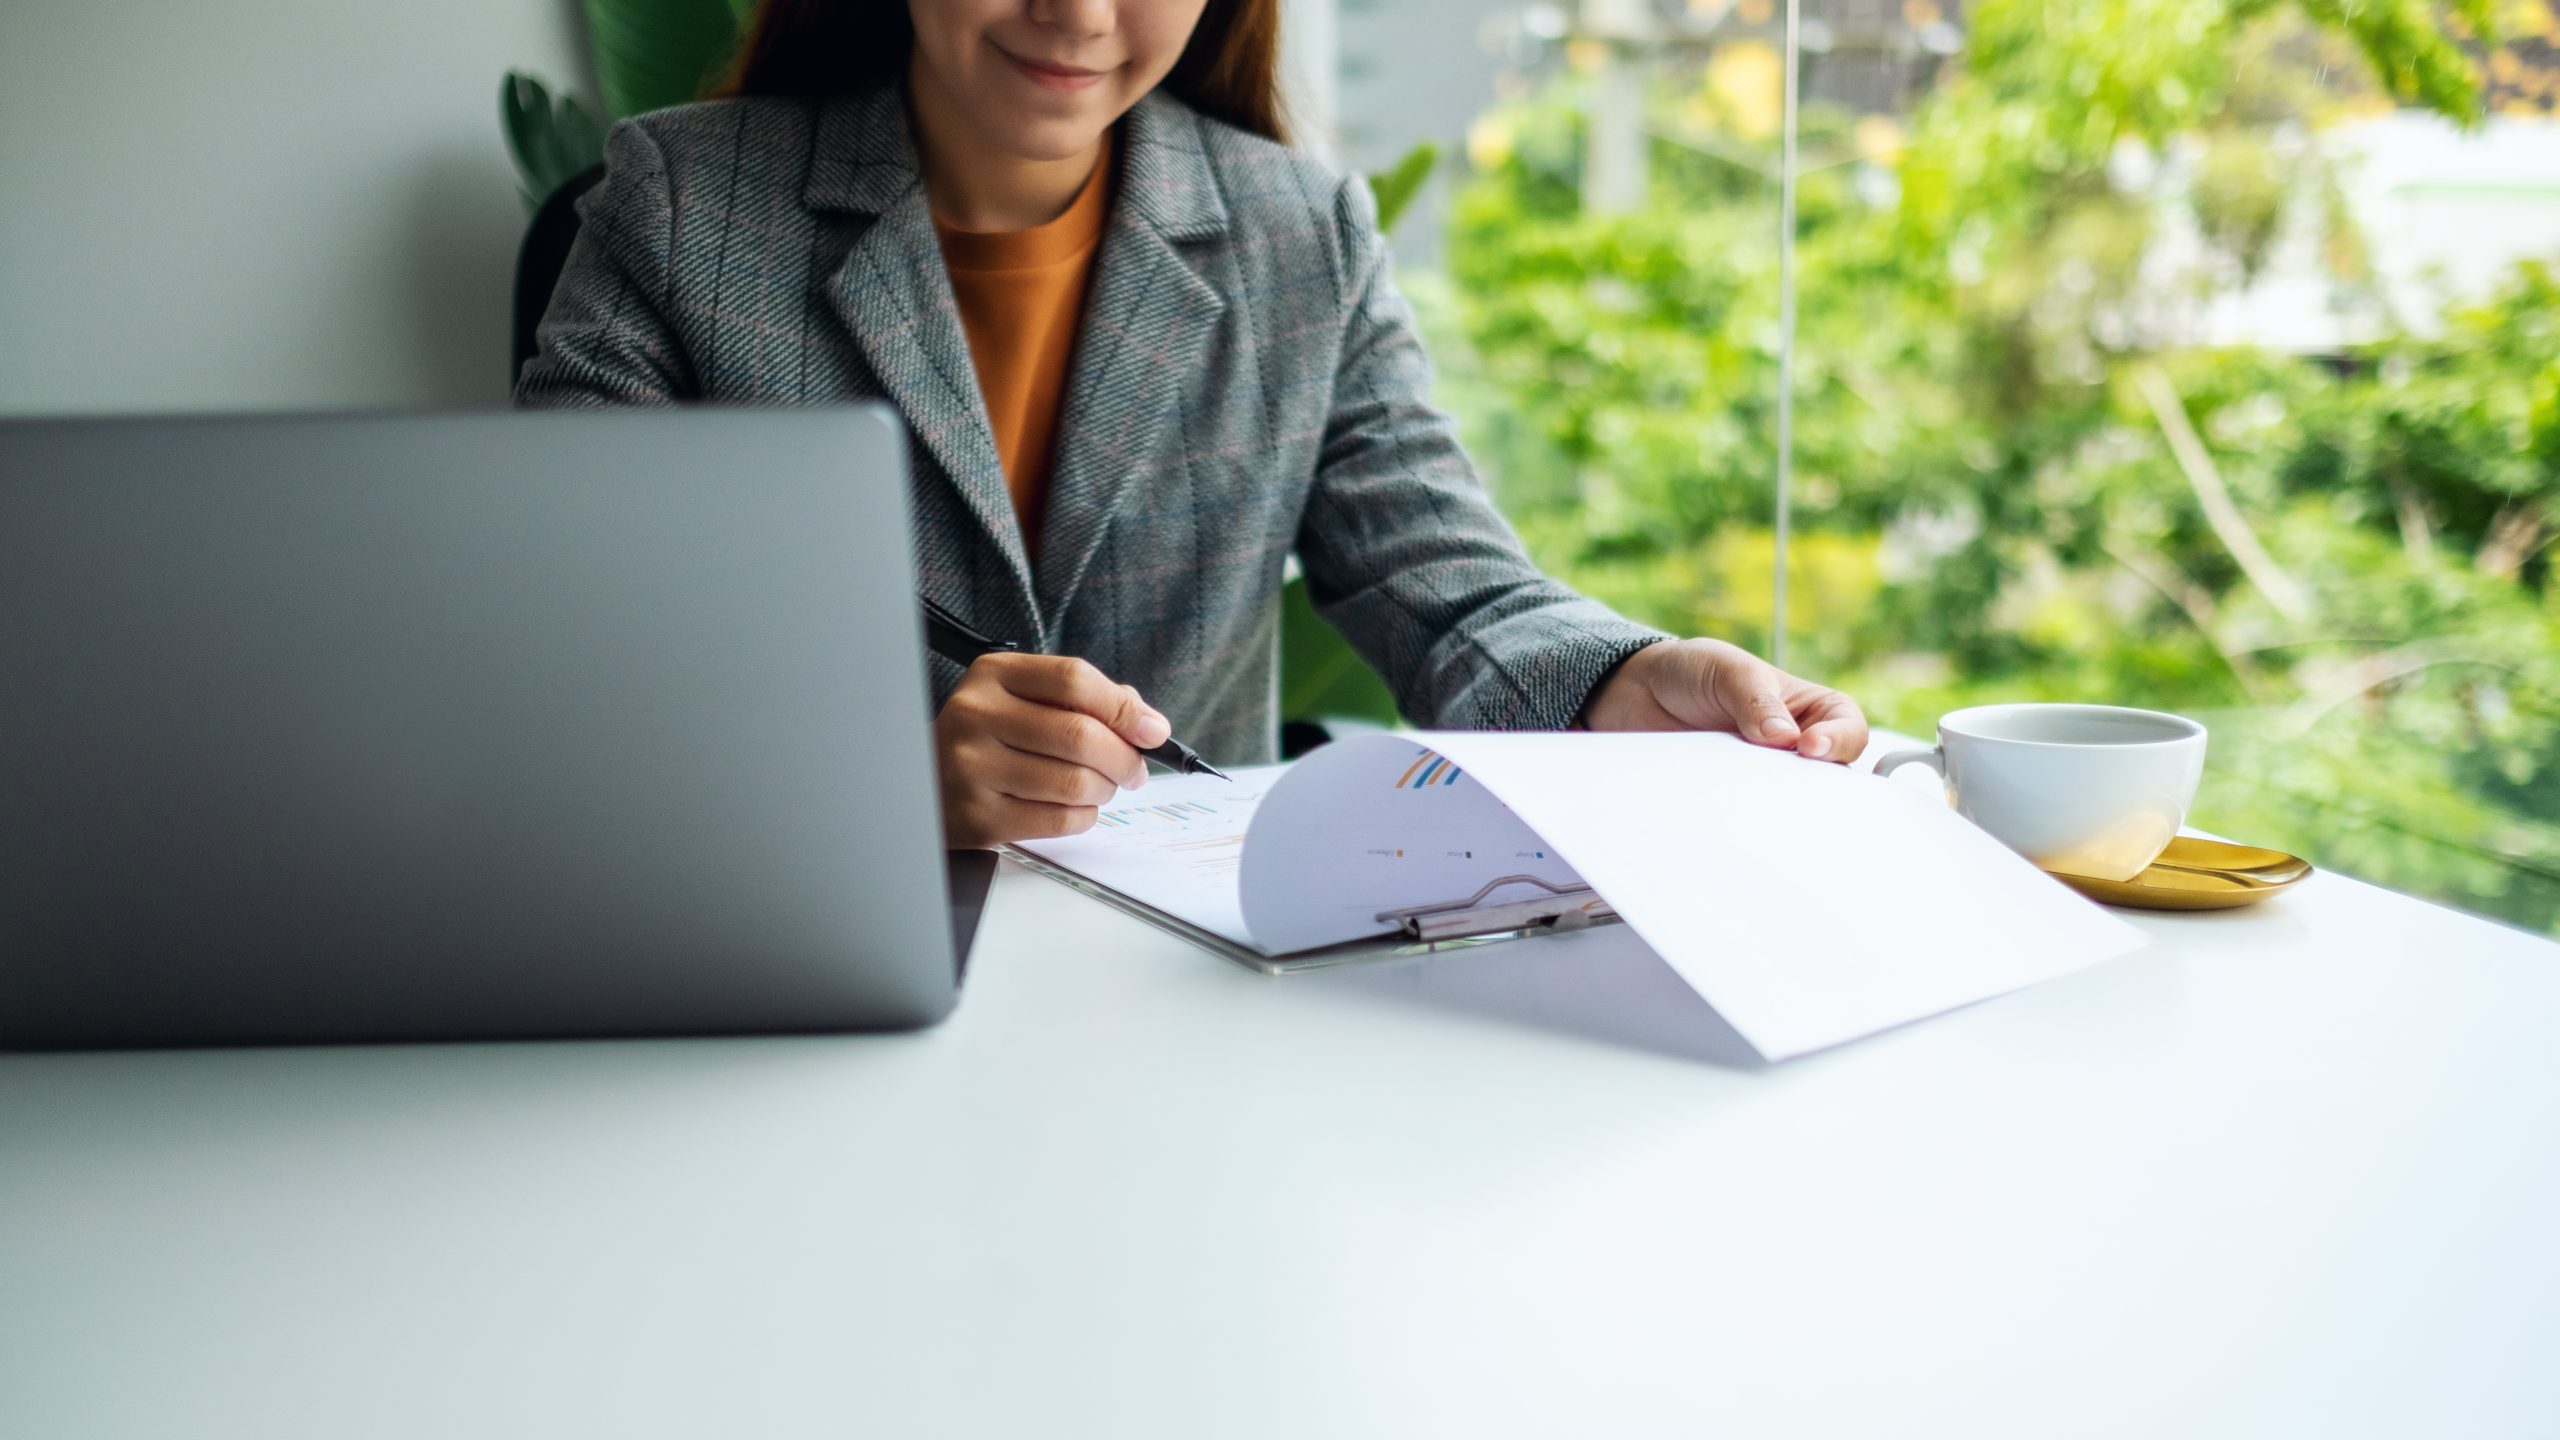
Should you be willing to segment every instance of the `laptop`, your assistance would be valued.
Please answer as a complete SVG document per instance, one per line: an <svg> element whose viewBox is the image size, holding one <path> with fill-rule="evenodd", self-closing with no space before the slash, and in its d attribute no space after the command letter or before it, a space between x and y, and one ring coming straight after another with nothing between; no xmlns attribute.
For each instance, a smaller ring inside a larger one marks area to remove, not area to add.
<svg viewBox="0 0 2560 1440"><path fill-rule="evenodd" d="M874 1030L923 1027L948 1013L988 864L941 850L901 429L890 410L869 406L822 410L680 410L438 416L0 422L0 1046L46 1047Z"/></svg>

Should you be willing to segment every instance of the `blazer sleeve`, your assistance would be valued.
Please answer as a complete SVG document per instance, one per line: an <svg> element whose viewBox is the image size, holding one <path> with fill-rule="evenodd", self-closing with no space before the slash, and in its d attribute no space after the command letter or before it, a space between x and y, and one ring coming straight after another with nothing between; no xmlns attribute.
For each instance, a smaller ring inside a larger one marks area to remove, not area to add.
<svg viewBox="0 0 2560 1440"><path fill-rule="evenodd" d="M1541 573L1492 503L1456 436L1452 420L1428 403L1431 372L1408 307L1393 284L1370 190L1356 177L1337 190L1335 208L1349 309L1310 500L1296 541L1313 604L1386 679L1406 717L1431 727L1463 729L1562 729L1573 721L1596 685L1636 650L1667 636L1632 622Z"/></svg>
<svg viewBox="0 0 2560 1440"><path fill-rule="evenodd" d="M697 385L682 345L668 320L675 210L664 154L645 129L628 119L617 124L607 139L605 177L577 203L582 224L536 335L536 351L519 378L514 397L521 407L558 408L671 403L696 397Z"/></svg>

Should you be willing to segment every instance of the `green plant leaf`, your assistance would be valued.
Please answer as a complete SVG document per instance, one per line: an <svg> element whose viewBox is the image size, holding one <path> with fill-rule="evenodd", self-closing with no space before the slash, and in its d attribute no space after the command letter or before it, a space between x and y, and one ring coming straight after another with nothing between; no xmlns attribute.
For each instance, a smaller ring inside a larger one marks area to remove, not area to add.
<svg viewBox="0 0 2560 1440"><path fill-rule="evenodd" d="M555 97L539 79L521 72L509 72L502 81L501 106L505 139L520 176L522 194L529 211L535 209L559 187L602 161L603 129L594 114L572 96Z"/></svg>
<svg viewBox="0 0 2560 1440"><path fill-rule="evenodd" d="M1346 640L1316 613L1302 578L1285 586L1282 599L1281 682L1283 719L1349 718L1393 725L1400 719L1393 697L1382 679L1353 651Z"/></svg>
<svg viewBox="0 0 2560 1440"><path fill-rule="evenodd" d="M606 107L615 119L694 100L732 54L741 22L751 7L746 0L583 0Z"/></svg>
<svg viewBox="0 0 2560 1440"><path fill-rule="evenodd" d="M1379 226L1382 232L1390 231L1426 182L1437 162L1439 152L1436 144L1424 142L1412 148L1390 169L1368 177L1378 206Z"/></svg>

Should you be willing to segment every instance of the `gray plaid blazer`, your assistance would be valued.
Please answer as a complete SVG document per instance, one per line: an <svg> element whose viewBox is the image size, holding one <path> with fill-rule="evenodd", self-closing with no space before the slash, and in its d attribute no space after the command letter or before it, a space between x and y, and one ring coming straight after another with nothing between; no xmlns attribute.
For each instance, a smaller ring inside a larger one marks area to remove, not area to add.
<svg viewBox="0 0 2560 1440"><path fill-rule="evenodd" d="M1388 680L1408 718L1447 728L1562 728L1613 665L1657 636L1540 574L1489 501L1447 418L1428 404L1429 366L1390 270L1368 189L1287 148L1201 116L1161 92L1135 106L1122 125L1119 180L1068 383L1039 555L1026 555L939 252L899 90L819 102L758 98L683 106L620 123L609 140L607 177L580 204L584 225L516 393L523 406L891 401L910 426L918 584L982 631L1087 660L1138 689L1215 761L1262 762L1275 753L1277 596L1294 549L1319 609ZM936 704L958 680L959 667L933 659Z"/></svg>

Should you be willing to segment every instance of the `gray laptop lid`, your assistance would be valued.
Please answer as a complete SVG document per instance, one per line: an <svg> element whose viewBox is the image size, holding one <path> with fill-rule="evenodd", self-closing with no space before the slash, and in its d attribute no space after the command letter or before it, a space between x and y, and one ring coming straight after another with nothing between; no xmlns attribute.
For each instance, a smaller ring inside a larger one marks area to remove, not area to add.
<svg viewBox="0 0 2560 1440"><path fill-rule="evenodd" d="M919 1026L947 1012L957 984L932 771L900 431L887 410L710 410L420 417L17 422L0 428L0 1042L24 1045L770 1031Z"/></svg>

